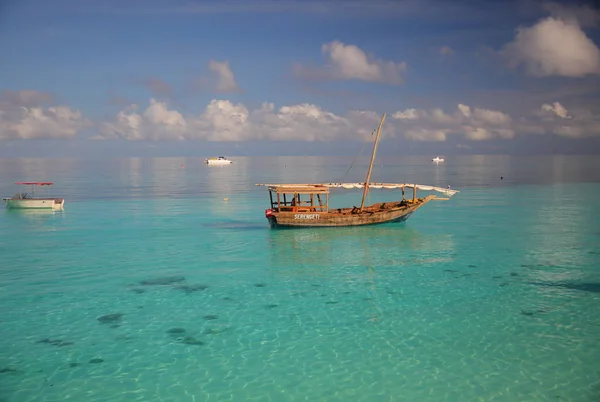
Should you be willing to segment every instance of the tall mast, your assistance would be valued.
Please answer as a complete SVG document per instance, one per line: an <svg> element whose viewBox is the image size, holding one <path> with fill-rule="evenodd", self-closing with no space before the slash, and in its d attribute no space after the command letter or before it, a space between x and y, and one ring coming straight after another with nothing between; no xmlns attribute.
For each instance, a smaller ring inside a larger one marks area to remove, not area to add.
<svg viewBox="0 0 600 402"><path fill-rule="evenodd" d="M363 195L360 210L362 213L364 206L365 202L368 191L368 188L372 170L375 158L382 127L387 113L384 113L378 127L373 149L372 156L365 183Z"/></svg>

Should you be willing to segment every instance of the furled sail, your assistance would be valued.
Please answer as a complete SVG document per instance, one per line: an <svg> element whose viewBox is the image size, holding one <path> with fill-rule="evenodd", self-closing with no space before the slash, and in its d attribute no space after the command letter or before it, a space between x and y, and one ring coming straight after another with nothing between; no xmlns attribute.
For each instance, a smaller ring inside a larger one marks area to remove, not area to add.
<svg viewBox="0 0 600 402"><path fill-rule="evenodd" d="M451 196L459 192L458 190L454 190L449 188L445 188L427 185L404 183L370 183L368 188L379 189L392 189L411 188L415 188L419 190L428 191L434 191L442 193ZM332 188L343 188L347 189L358 188L364 188L364 183L324 183L320 185Z"/></svg>
<svg viewBox="0 0 600 402"><path fill-rule="evenodd" d="M404 183L370 183L368 188L377 189L391 189L414 188L425 191L435 191L450 196L452 196L460 191L457 190L427 185ZM355 189L364 188L364 183L308 183L306 184L257 184L257 186L282 187L316 186L334 188Z"/></svg>

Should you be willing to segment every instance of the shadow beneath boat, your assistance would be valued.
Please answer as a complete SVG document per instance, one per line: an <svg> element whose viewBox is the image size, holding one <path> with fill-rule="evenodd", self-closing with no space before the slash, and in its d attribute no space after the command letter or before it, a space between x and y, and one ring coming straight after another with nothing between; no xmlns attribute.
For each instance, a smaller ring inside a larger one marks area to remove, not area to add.
<svg viewBox="0 0 600 402"><path fill-rule="evenodd" d="M365 239L376 239L383 240L386 238L392 238L404 244L408 244L423 237L418 230L413 227L407 226L403 222L393 223L388 222L384 223L357 226L329 227L281 227L271 228L270 233L270 238L273 244L282 243L287 245L291 241L305 241L309 239L318 242L326 244L333 240L337 240L341 238Z"/></svg>
<svg viewBox="0 0 600 402"><path fill-rule="evenodd" d="M268 229L268 224L260 224L255 222L237 221L227 221L225 222L216 222L204 223L203 226L213 228L227 229L236 230L263 230Z"/></svg>

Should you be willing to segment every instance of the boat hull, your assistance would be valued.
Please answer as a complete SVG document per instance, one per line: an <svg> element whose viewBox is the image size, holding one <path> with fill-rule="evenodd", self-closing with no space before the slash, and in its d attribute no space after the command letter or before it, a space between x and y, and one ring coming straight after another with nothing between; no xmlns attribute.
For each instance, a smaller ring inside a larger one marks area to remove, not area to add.
<svg viewBox="0 0 600 402"><path fill-rule="evenodd" d="M206 160L205 163L211 165L225 165L232 164L232 161L228 160Z"/></svg>
<svg viewBox="0 0 600 402"><path fill-rule="evenodd" d="M64 199L60 198L46 198L24 199L15 199L11 198L9 199L3 199L6 203L6 207L12 209L35 209L58 210L64 210Z"/></svg>
<svg viewBox="0 0 600 402"><path fill-rule="evenodd" d="M365 207L362 213L352 213L350 208L341 210L337 209L332 209L327 212L267 212L266 217L271 228L296 228L319 227L331 227L362 226L389 223L396 223L405 221L418 209L436 196L429 196L412 202L401 202L401 201L377 204L371 206Z"/></svg>

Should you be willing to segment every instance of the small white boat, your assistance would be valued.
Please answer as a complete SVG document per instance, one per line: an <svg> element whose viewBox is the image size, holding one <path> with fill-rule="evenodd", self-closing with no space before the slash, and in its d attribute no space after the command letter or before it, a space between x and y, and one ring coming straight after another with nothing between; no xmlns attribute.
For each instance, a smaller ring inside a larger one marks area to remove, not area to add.
<svg viewBox="0 0 600 402"><path fill-rule="evenodd" d="M432 162L438 163L440 162L444 162L444 159L439 157L436 157L432 159Z"/></svg>
<svg viewBox="0 0 600 402"><path fill-rule="evenodd" d="M34 190L36 186L50 186L54 184L51 182L16 182L15 185L27 185L31 186L31 193L23 192L18 193L9 198L2 198L6 203L6 207L13 209L36 209L59 210L64 210L64 198L49 198L35 197L35 192Z"/></svg>
<svg viewBox="0 0 600 402"><path fill-rule="evenodd" d="M216 164L221 165L226 164L230 164L233 162L232 161L222 156L218 156L217 158L213 158L205 159L204 162L208 164Z"/></svg>

